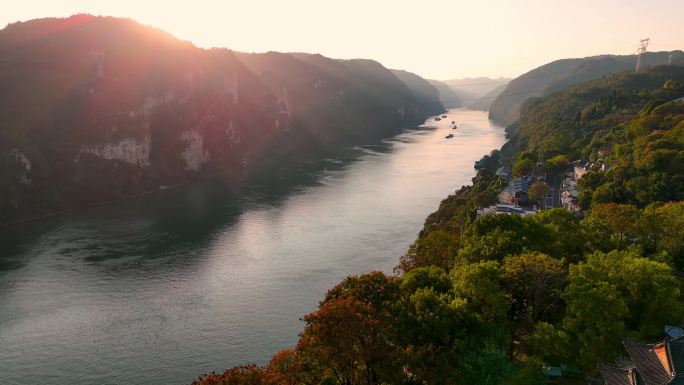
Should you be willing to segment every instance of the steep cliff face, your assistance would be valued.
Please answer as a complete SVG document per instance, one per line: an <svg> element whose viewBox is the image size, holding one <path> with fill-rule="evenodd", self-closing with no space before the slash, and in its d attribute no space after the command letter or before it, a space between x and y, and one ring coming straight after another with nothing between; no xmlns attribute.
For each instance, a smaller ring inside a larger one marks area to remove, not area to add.
<svg viewBox="0 0 684 385"><path fill-rule="evenodd" d="M583 58L557 60L534 69L512 80L494 101L490 107L490 118L506 125L514 123L520 116L520 110L526 99L545 96L574 85L599 78L606 75L636 68L636 55L617 56L613 55L602 55ZM672 53L674 65L684 56L683 51L673 51L671 52L657 52L647 53L642 60L644 68L652 66L665 64Z"/></svg>
<svg viewBox="0 0 684 385"><path fill-rule="evenodd" d="M344 61L303 54L243 54L224 49L203 50L160 31L123 19L80 15L64 19L43 19L13 24L0 31L0 150L0 224L42 215L55 211L116 200L218 173L237 183L250 165L277 159L289 159L309 150L325 151L337 146L380 138L421 121L427 113L414 94L387 69L375 62L359 60Z"/></svg>

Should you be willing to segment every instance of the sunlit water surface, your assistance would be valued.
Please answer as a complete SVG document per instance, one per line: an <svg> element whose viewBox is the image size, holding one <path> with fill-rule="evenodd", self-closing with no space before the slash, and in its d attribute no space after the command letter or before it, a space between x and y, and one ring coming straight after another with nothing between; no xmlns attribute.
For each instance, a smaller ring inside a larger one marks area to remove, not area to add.
<svg viewBox="0 0 684 385"><path fill-rule="evenodd" d="M389 273L418 233L426 216L437 208L441 199L473 178L473 162L504 143L503 129L489 122L484 111L452 110L446 120L425 122L430 128L410 130L379 144L348 149L328 160L303 162L274 171L275 176L254 181L238 195L224 190L220 181L207 182L108 207L91 209L0 231L0 384L187 384L203 372L218 371L240 363L266 363L274 352L294 345L303 326L300 317L313 310L326 291L346 276L378 269ZM450 128L452 119L459 125L457 131ZM452 140L443 136L454 133Z"/></svg>

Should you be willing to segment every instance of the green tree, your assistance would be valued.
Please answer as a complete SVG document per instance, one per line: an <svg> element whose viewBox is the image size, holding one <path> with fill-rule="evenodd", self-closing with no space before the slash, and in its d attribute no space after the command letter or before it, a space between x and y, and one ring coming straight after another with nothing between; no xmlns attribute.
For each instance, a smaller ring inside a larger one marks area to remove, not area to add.
<svg viewBox="0 0 684 385"><path fill-rule="evenodd" d="M403 292L409 293L413 293L421 288L431 288L436 292L441 294L450 292L452 288L452 283L448 274L442 269L431 265L430 267L416 268L404 274L401 278L401 288Z"/></svg>
<svg viewBox="0 0 684 385"><path fill-rule="evenodd" d="M538 321L549 321L561 308L562 302L560 296L566 285L567 273L562 261L541 253L527 253L505 258L501 268L504 286L512 296L513 302L513 318L524 330L531 331Z"/></svg>
<svg viewBox="0 0 684 385"><path fill-rule="evenodd" d="M522 158L524 159L519 159L514 162L512 170L513 176L522 176L529 175L534 169L537 163L527 158Z"/></svg>
<svg viewBox="0 0 684 385"><path fill-rule="evenodd" d="M565 362L574 360L569 354L571 343L569 336L563 329L546 322L538 322L531 334L524 340L528 353L546 362Z"/></svg>
<svg viewBox="0 0 684 385"><path fill-rule="evenodd" d="M591 212L591 216L599 220L604 222L611 228L617 247L621 248L626 246L630 239L639 235L640 211L635 207L631 205L627 205L611 203L607 203L594 206Z"/></svg>
<svg viewBox="0 0 684 385"><path fill-rule="evenodd" d="M545 198L548 191L548 186L543 182L538 182L533 183L529 188L528 192L528 196L529 200L536 203L541 205Z"/></svg>
<svg viewBox="0 0 684 385"><path fill-rule="evenodd" d="M648 251L653 254L666 253L672 261L675 267L681 271L684 267L684 231L684 202L673 202L661 206L651 205L646 208L643 213L640 224L641 231L644 237L643 243Z"/></svg>
<svg viewBox="0 0 684 385"><path fill-rule="evenodd" d="M558 208L541 211L530 218L544 227L547 235L545 237L548 254L558 259L563 258L571 262L577 262L583 255L586 250L586 246L587 240L580 224L580 219L574 214L565 209Z"/></svg>
<svg viewBox="0 0 684 385"><path fill-rule="evenodd" d="M502 330L508 323L507 315L511 302L511 296L503 290L501 285L502 276L498 261L484 261L474 263L457 265L452 271L453 289L454 295L467 301L467 309L484 322L495 325Z"/></svg>
<svg viewBox="0 0 684 385"><path fill-rule="evenodd" d="M647 340L652 340L660 336L663 325L680 322L684 309L679 299L680 294L679 285L670 268L667 264L640 257L634 250L626 251L596 252L587 257L587 261L571 267L569 284L561 297L567 302L565 318L563 322L564 328L577 342L575 348L581 363L586 369L592 367L599 361L611 361L619 349L621 338L627 333L636 338Z"/></svg>
<svg viewBox="0 0 684 385"><path fill-rule="evenodd" d="M507 382L515 372L515 368L509 357L508 353L502 348L496 345L489 343L484 343L479 348L469 352L463 357L460 364L460 368L463 377L461 382L465 384L500 385Z"/></svg>
<svg viewBox="0 0 684 385"><path fill-rule="evenodd" d="M426 236L418 239L410 246L408 252L400 258L400 262L396 269L397 271L407 272L415 268L430 266L436 266L448 271L453 266L458 246L457 238L445 231L437 230L430 233Z"/></svg>
<svg viewBox="0 0 684 385"><path fill-rule="evenodd" d="M628 309L618 289L606 282L590 280L571 268L570 283L563 294L563 298L567 303L566 314L563 322L563 326L573 340L572 348L578 364L585 369L593 371L598 362L608 362L613 361L620 350L620 342L625 334L625 327L624 320L628 313Z"/></svg>
<svg viewBox="0 0 684 385"><path fill-rule="evenodd" d="M557 155L550 159L546 161L546 166L549 172L559 174L565 172L570 166L570 161L566 155L562 154L561 155Z"/></svg>

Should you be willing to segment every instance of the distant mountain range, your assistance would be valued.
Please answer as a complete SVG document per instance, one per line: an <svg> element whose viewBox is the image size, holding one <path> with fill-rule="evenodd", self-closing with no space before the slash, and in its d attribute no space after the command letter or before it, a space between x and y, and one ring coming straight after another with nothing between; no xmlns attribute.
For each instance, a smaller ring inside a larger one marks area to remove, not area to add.
<svg viewBox="0 0 684 385"><path fill-rule="evenodd" d="M446 80L442 81L434 80L428 80L440 93L440 99L443 105L449 108L456 108L463 107L486 111L488 110L491 103L505 87L510 78L497 78L479 77L477 78L469 78Z"/></svg>
<svg viewBox="0 0 684 385"><path fill-rule="evenodd" d="M323 153L348 144L364 143L392 135L401 129L421 123L428 115L444 111L435 88L413 73L389 70L373 60L336 60L317 55L294 53L245 54L225 49L201 49L163 32L127 19L78 15L63 19L49 18L11 24L0 31L0 140L0 224L40 216L62 210L119 200L218 174L235 184L249 171L260 165L291 160L303 154Z"/></svg>
<svg viewBox="0 0 684 385"><path fill-rule="evenodd" d="M510 81L507 86L493 102L490 108L490 118L508 126L518 120L524 101L530 98L546 96L570 86L599 78L606 75L628 70L634 70L636 63L636 55L617 56L613 55L603 55L581 58L557 60L534 69ZM653 52L645 54L643 58L643 68L667 63L671 54L673 65L684 65L684 54L681 50L671 52Z"/></svg>

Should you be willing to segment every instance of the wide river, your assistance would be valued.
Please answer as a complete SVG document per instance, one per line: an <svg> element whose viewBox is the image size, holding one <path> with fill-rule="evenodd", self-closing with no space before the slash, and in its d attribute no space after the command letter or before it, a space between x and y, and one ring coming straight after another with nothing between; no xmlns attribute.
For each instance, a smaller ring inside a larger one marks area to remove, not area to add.
<svg viewBox="0 0 684 385"><path fill-rule="evenodd" d="M426 216L437 208L441 200L474 176L473 162L505 142L503 128L490 123L485 112L453 109L443 121L428 120L425 127L409 130L379 144L346 149L328 160L303 162L273 171L274 177L253 180L241 193L229 193L218 180L206 182L107 207L84 210L41 221L0 230L0 384L147 384L188 384L200 374L244 363L264 364L277 351L294 345L303 326L300 317L314 310L326 291L347 276L377 269L389 273L417 235ZM452 119L459 125L457 130L450 129ZM444 139L451 132L455 138Z"/></svg>

